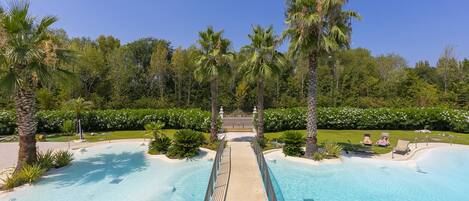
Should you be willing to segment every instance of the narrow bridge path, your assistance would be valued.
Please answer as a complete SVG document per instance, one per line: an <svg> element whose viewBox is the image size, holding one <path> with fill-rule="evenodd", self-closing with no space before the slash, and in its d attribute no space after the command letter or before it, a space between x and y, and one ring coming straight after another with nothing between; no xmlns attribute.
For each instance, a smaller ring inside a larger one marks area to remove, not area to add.
<svg viewBox="0 0 469 201"><path fill-rule="evenodd" d="M251 147L250 142L256 134L252 132L226 132L226 138L228 142L228 145L231 149L231 175L228 186L226 198L226 201L268 201L267 197L257 161L255 153Z"/></svg>

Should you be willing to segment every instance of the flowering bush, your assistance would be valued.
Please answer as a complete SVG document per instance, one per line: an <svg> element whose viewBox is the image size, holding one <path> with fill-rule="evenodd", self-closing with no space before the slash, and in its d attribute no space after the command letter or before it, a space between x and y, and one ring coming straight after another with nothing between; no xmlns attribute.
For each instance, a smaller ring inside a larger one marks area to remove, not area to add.
<svg viewBox="0 0 469 201"><path fill-rule="evenodd" d="M11 134L13 134L16 126L15 123L15 117L13 112L9 111L0 111L0 135Z"/></svg>
<svg viewBox="0 0 469 201"><path fill-rule="evenodd" d="M199 131L208 132L210 127L210 113L199 109L125 109L123 110L96 110L83 112L81 118L82 126L85 131L103 131L126 130L143 130L146 123L160 121L165 124L165 128L180 129L191 129ZM38 125L38 132L57 133L61 131L60 129L64 121L75 119L75 114L71 111L56 110L52 111L40 111L37 113ZM15 126L15 119L13 111L0 111L0 135L14 134Z"/></svg>
<svg viewBox="0 0 469 201"><path fill-rule="evenodd" d="M438 108L409 108L395 109L387 108L369 109L347 108L317 108L318 128L327 129L401 129L405 130L418 129L449 130L459 132L469 132L469 111ZM293 130L306 129L307 108L290 108L288 109L269 109L265 111L265 130L272 132L286 130Z"/></svg>

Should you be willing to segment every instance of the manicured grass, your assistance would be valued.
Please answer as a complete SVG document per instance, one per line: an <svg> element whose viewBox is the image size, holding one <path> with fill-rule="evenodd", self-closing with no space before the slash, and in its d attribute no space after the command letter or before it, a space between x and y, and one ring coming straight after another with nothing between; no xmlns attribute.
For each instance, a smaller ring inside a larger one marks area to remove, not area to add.
<svg viewBox="0 0 469 201"><path fill-rule="evenodd" d="M318 130L318 140L319 144L326 142L334 142L341 145L347 149L358 149L367 151L371 151L374 153L381 154L390 152L397 143L398 139L408 140L412 142L426 142L426 135L431 142L445 142L447 143L451 141L456 144L464 144L469 145L469 134L465 134L445 131L434 131L430 134L417 133L413 131L397 130ZM380 137L382 132L390 133L390 138L391 146L384 148L376 146L368 147L363 147L360 143L363 139L363 133L370 133L374 144ZM279 139L281 136L282 132L276 132L274 133L266 133L265 136L268 140ZM306 130L299 130L304 136L306 136ZM450 139L449 135L454 136L454 138Z"/></svg>
<svg viewBox="0 0 469 201"><path fill-rule="evenodd" d="M94 136L90 135L90 133L85 133L85 139L90 142L106 141L110 140L129 139L133 139L144 138L149 139L153 137L152 135L147 133L147 131L141 130L139 131L122 131L100 132L96 132ZM70 136L57 135L55 136L48 136L47 139L48 142L65 142L71 140L76 140L80 138L76 135ZM164 134L171 138L177 130L171 129L167 129L162 131Z"/></svg>

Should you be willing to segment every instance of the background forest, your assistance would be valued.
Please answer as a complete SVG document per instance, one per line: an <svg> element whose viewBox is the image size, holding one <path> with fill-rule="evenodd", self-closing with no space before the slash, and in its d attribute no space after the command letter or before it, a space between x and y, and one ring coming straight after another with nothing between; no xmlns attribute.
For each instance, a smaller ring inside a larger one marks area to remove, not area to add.
<svg viewBox="0 0 469 201"><path fill-rule="evenodd" d="M173 47L169 41L152 38L143 38L123 45L118 39L111 36L100 36L95 40L88 38L69 38L64 30L54 30L55 39L58 46L70 48L77 55L72 63L66 64L65 68L74 73L74 80L52 87L44 85L37 91L37 101L40 109L49 110L62 108L65 103L71 99L79 97L92 101L95 109L148 108L166 108L170 107L187 108L199 108L210 110L210 97L209 84L197 82L193 73L196 68L196 58L200 51L194 46L187 48ZM320 107L333 107L346 106L364 108L393 107L445 107L469 109L469 59L457 60L453 47L449 46L443 50L440 58L435 66L431 66L428 61L421 61L411 67L402 57L396 54L373 56L369 50L361 48L340 51L333 55L321 59L318 71L318 103ZM280 108L306 106L306 92L308 84L306 61L300 59L288 62L283 68L280 76L267 79L265 85L265 108ZM235 52L235 58L231 66L229 75L221 79L219 91L219 101L226 111L242 110L251 111L256 102L256 84L245 80L240 63L245 60L245 52ZM0 94L0 108L7 109L13 108L13 103L7 92Z"/></svg>

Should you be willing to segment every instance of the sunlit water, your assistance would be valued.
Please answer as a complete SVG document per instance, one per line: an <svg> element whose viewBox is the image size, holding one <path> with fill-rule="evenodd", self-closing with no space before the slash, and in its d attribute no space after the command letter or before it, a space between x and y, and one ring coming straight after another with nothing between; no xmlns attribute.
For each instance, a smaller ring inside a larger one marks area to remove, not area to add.
<svg viewBox="0 0 469 201"><path fill-rule="evenodd" d="M280 159L268 162L275 178L282 192L285 201L465 201L469 200L469 149L459 148L438 148L425 153L414 161L402 162L379 161L367 159L352 158L344 159L343 164L332 164L316 166Z"/></svg>
<svg viewBox="0 0 469 201"><path fill-rule="evenodd" d="M203 200L211 168L212 162L207 160L195 160L178 163L169 163L162 160L145 157L146 146L142 146L138 143L131 143L114 143L87 148L85 152L75 151L75 160L71 166L49 173L47 177L41 180L33 186L20 189L6 195L0 195L0 200L13 201L104 201L190 201Z"/></svg>

